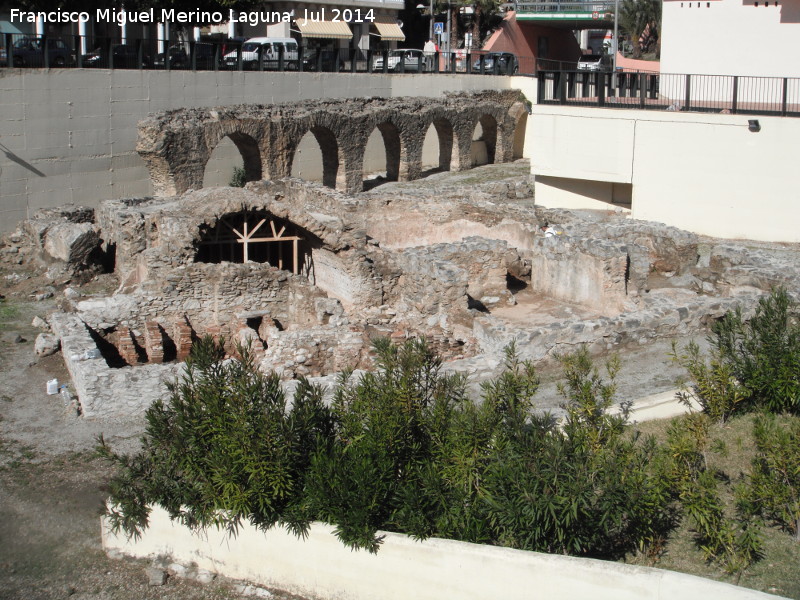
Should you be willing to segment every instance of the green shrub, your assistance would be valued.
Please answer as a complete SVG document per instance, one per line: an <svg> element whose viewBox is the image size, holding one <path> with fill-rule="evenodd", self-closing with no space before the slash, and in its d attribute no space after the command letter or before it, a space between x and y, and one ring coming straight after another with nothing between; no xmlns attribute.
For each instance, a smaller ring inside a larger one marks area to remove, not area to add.
<svg viewBox="0 0 800 600"><path fill-rule="evenodd" d="M231 187L236 187L243 188L247 182L246 173L245 169L242 167L235 167L229 185Z"/></svg>
<svg viewBox="0 0 800 600"><path fill-rule="evenodd" d="M708 466L708 454L712 451L709 433L712 423L710 415L703 413L691 413L673 420L667 431L665 474L670 488L677 492L682 515L688 519L695 533L695 541L707 562L715 562L728 572L737 576L737 580L750 565L762 556L762 543L759 533L759 522L740 505L733 517L728 514L718 488L723 477Z"/></svg>
<svg viewBox="0 0 800 600"><path fill-rule="evenodd" d="M170 397L166 402L158 400L146 412L147 423L142 449L133 456L121 456L113 452L100 440L100 453L118 465L119 473L111 482L109 515L113 526L135 535L147 524L148 504L157 503L169 511L171 517L192 528L202 528L213 525L235 531L243 519L263 529L281 521L300 533L305 530L309 517L302 504L305 475L313 453L330 438L331 426L329 411L322 403L322 391L302 379L291 409L287 410L286 401L277 375L262 375L254 366L249 351L241 347L242 360L224 360L223 342L216 343L209 337L196 344L186 362L186 371L181 380L169 386Z"/></svg>
<svg viewBox="0 0 800 600"><path fill-rule="evenodd" d="M800 417L792 416L777 417L773 415L761 415L756 418L753 431L758 455L753 460L752 471L746 484L741 490L741 503L752 514L759 515L774 522L793 535L796 541L800 542Z"/></svg>
<svg viewBox="0 0 800 600"><path fill-rule="evenodd" d="M771 294L760 299L754 315L749 321L744 320L741 308L728 314L713 326L711 341L723 362L730 367L732 374L747 390L747 408L763 409L778 413L785 411L800 413L800 328L796 316L797 307L784 288L776 288Z"/></svg>
<svg viewBox="0 0 800 600"><path fill-rule="evenodd" d="M528 416L496 449L487 476L484 495L493 536L497 543L521 549L613 558L638 550L647 552L663 543L675 522L673 500L656 466L657 450L652 438L625 437L626 406L617 414L610 414L615 388L613 381L619 364L613 359L608 366L609 383L605 381L594 367L585 346L577 352L559 357L565 370L566 383L560 387L565 397L566 418L560 426L552 418Z"/></svg>
<svg viewBox="0 0 800 600"><path fill-rule="evenodd" d="M721 357L719 352L712 352L708 362L701 354L698 346L693 340L681 352L673 341L672 357L675 362L687 370L693 383L691 385L683 383L677 397L687 406L693 407L693 399L714 422L724 423L743 406L749 395L749 391L735 377L733 365Z"/></svg>
<svg viewBox="0 0 800 600"><path fill-rule="evenodd" d="M312 518L332 523L343 544L376 552L380 544L379 530L386 529L422 538L433 535L475 542L587 556L616 557L638 550L657 554L675 523L677 507L664 455L652 439L626 435L626 411L611 415L617 364L611 363L608 383L597 373L585 349L561 358L566 374L564 423L532 411L532 400L540 382L531 363L519 360L512 345L507 351L505 371L484 385L481 403L466 398L464 377L442 373L440 359L419 339L395 348L387 339L375 341L376 370L356 379L345 372L334 390L331 408L322 404L322 391L302 381L289 409L276 376L257 373L245 348L241 360L224 360L223 346L206 339L193 349L184 377L170 387L170 398L149 408L142 450L131 457L119 456L101 443L101 452L120 467L111 484L111 524L135 535L147 524L147 505L158 502L183 523L196 529L214 525L233 531L245 520L265 529L280 522L301 535Z"/></svg>

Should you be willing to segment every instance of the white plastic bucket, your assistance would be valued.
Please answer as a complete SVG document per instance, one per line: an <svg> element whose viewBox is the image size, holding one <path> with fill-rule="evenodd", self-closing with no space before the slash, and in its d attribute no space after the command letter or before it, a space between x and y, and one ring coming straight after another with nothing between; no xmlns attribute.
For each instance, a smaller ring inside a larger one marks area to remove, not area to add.
<svg viewBox="0 0 800 600"><path fill-rule="evenodd" d="M58 387L58 379L53 379L48 381L46 385L47 389L47 395L54 395L59 392Z"/></svg>

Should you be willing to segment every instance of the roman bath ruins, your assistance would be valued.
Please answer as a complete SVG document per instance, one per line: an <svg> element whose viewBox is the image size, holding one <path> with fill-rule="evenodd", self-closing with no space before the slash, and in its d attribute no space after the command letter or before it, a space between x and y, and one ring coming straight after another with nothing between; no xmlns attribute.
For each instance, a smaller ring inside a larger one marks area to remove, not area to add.
<svg viewBox="0 0 800 600"><path fill-rule="evenodd" d="M94 208L43 209L8 236L7 246L44 264L57 264L72 273L113 270L119 287L106 297L67 296L48 321L70 373L78 410L85 418L139 415L164 391L164 383L176 379L195 339L208 335L224 339L231 355L248 346L261 369L277 372L289 387L300 376L326 382L343 370L371 368L371 340L382 335L396 342L423 335L452 370L468 373L476 382L497 372L512 341L523 358L538 362L585 343L596 357L696 333L739 304L749 310L761 294L780 284L796 290L799 266L779 246L712 239L656 223L631 220L624 204L601 211L574 212L536 207L527 163L514 163L514 145L527 113L525 101L514 91L451 95L440 98L346 99L280 105L174 110L151 116L140 123L137 150L149 169L154 197L109 200ZM203 173L216 145L227 137L241 153L246 186L203 187ZM320 183L290 177L296 150L309 131L317 141L323 158ZM386 150L385 183L362 192L366 141L377 128ZM438 138L438 172L423 179L422 142L432 126ZM480 147L490 165L472 170L477 125L481 131ZM558 234L546 237L540 228L550 223Z"/></svg>

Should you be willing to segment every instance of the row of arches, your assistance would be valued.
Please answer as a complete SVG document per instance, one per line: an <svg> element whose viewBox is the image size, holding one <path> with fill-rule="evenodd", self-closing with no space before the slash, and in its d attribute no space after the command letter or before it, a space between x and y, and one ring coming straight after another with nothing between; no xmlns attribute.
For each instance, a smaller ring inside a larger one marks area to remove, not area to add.
<svg viewBox="0 0 800 600"><path fill-rule="evenodd" d="M262 175L257 146L251 138L234 133L223 138L213 150L203 174L203 187L226 186L235 181L235 172L242 170L245 182L261 179ZM363 175L363 189L369 189L385 181L397 181L400 177L400 137L396 127L390 123L382 123L375 127L366 143L362 167ZM323 153L322 149L334 147L335 141L329 130L322 129L310 130L301 138L291 162L291 177L318 182L330 187L336 187L336 175L339 165L331 159L339 153L333 152ZM447 122L434 122L429 126L423 141L421 169L421 177L436 172L450 170L452 159L452 131ZM471 167L495 162L496 123L489 117L476 125L472 136ZM524 134L524 128L515 130L514 159L522 157L522 145L518 141Z"/></svg>
<svg viewBox="0 0 800 600"><path fill-rule="evenodd" d="M413 180L432 170L464 170L483 163L506 162L520 153L517 139L524 136L524 118L527 113L499 103L468 104L462 109L451 106L422 105L420 99L410 99L412 105L405 112L397 99L384 101L389 106L376 109L374 98L373 104L356 111L345 112L346 103L332 111L327 105L315 111L267 107L252 107L220 114L215 110L198 118L198 113L161 115L154 123L140 123L139 152L150 170L156 195L171 195L212 185L228 185L235 165L245 180L274 179L290 176L320 181L325 185L349 193L361 191L368 180Z"/></svg>

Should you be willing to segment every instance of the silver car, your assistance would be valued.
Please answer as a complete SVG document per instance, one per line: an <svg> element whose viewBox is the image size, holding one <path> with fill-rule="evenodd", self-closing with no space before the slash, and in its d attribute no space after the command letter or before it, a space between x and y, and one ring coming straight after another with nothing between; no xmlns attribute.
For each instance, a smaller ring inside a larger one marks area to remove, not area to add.
<svg viewBox="0 0 800 600"><path fill-rule="evenodd" d="M401 60L403 70L414 72L422 72L426 70L425 60L424 55L422 50L412 49L401 49L388 52L388 71L399 71ZM373 68L374 71L383 71L384 63L383 55L380 55L374 59Z"/></svg>

